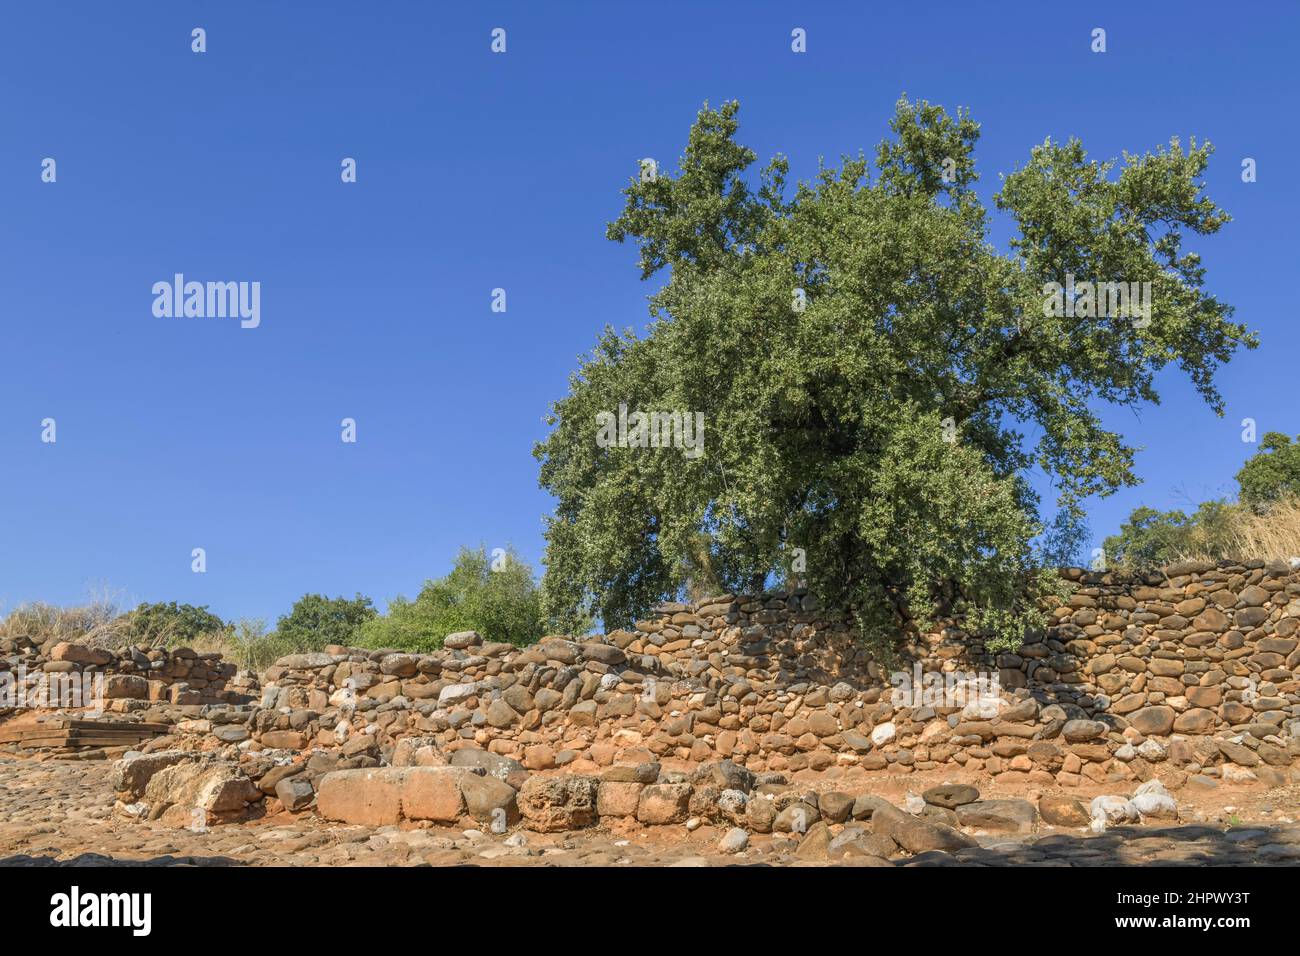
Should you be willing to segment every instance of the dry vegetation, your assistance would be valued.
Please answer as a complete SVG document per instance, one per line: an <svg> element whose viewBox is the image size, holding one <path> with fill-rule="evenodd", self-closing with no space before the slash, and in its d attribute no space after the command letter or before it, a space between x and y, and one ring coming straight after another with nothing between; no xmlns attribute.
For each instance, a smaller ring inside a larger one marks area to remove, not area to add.
<svg viewBox="0 0 1300 956"><path fill-rule="evenodd" d="M125 642L128 621L114 600L107 597L93 597L86 604L62 607L42 602L31 602L21 605L0 618L0 639L26 637L41 645L52 638L58 641L73 641L94 646L117 648Z"/></svg>
<svg viewBox="0 0 1300 956"><path fill-rule="evenodd" d="M1191 529L1185 546L1176 550L1176 560L1279 560L1295 565L1300 564L1300 498L1289 497L1258 511L1241 504L1228 506L1212 525L1196 525Z"/></svg>
<svg viewBox="0 0 1300 956"><path fill-rule="evenodd" d="M143 638L133 624L131 612L123 610L116 598L107 594L92 594L84 604L61 606L39 601L23 604L0 616L0 640L26 637L41 646L49 641L67 641L113 650L126 646L172 647L185 646L201 653L216 652L245 669L260 670L284 655L303 650L267 631L265 620L242 619L221 630L185 637L162 628Z"/></svg>
<svg viewBox="0 0 1300 956"><path fill-rule="evenodd" d="M1270 507L1267 512L1261 514L1242 509L1232 524L1228 556L1235 559L1250 558L1291 561L1300 557L1300 498L1289 498Z"/></svg>

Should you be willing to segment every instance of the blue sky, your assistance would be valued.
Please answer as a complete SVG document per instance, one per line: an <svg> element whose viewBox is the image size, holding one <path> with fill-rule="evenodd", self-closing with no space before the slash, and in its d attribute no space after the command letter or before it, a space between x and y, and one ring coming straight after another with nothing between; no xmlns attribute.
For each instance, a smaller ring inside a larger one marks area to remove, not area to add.
<svg viewBox="0 0 1300 956"><path fill-rule="evenodd" d="M76 601L103 587L127 602L173 600L208 605L223 616L277 617L303 592L368 593L381 603L447 571L459 544L513 545L536 564L548 498L538 487L532 444L546 433L542 416L603 324L641 326L650 286L639 282L634 251L602 237L641 156L674 162L701 103L741 100L741 139L763 158L784 151L798 177L881 139L899 93L971 110L984 127L978 155L984 197L1045 138L1077 135L1097 158L1153 148L1172 136L1209 138L1218 148L1207 177L1209 194L1235 217L1220 235L1190 244L1204 254L1209 284L1264 341L1220 374L1228 414L1217 419L1175 370L1162 376L1163 406L1107 416L1137 446L1143 486L1089 504L1098 541L1138 504L1170 507L1233 491L1233 474L1255 447L1239 440L1244 416L1266 429L1300 433L1295 367L1300 344L1291 298L1296 257L1298 7L1291 3L890 4L790 3L231 3L6 4L0 18L0 283L6 296L0 381L0 602ZM260 281L262 323L153 317L151 286L180 272L193 279ZM341 158L357 159L358 183L340 183ZM807 29L808 53L791 53L790 30ZM1257 159L1258 182L1240 182L1241 158ZM507 53L489 52L492 28L507 29ZM1107 29L1107 53L1089 52L1092 28ZM357 420L358 443L340 442L342 418ZM192 548L207 550L207 573L190 572ZM207 30L207 53L191 52L192 28ZM507 289L507 312L490 311L494 287ZM41 182L43 158L57 160L57 183ZM45 417L57 420L57 443L40 442Z"/></svg>

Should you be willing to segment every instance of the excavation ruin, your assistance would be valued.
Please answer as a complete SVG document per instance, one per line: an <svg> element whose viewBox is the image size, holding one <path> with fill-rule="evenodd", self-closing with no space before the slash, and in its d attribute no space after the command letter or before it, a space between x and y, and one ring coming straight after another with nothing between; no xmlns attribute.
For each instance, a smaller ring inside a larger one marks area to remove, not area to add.
<svg viewBox="0 0 1300 956"><path fill-rule="evenodd" d="M951 619L901 641L894 661L878 662L836 617L805 592L721 596L694 604L666 604L633 629L582 637L556 636L527 647L486 643L473 631L450 635L440 651L424 654L334 646L281 659L260 675L241 672L219 655L151 648L100 649L66 642L43 647L21 639L1 643L0 775L16 803L0 828L0 853L20 862L42 858L108 862L161 857L150 846L196 858L216 846L248 849L221 859L236 862L596 862L697 863L753 860L871 865L1040 861L1064 852L1064 862L1293 862L1300 859L1295 767L1300 757L1300 572L1283 563L1186 563L1141 576L1065 569L1072 593L1051 609L1052 625L1013 653L990 653ZM50 706L54 676L102 691L102 710ZM300 846L306 857L265 857L273 842ZM41 790L64 797L42 822ZM63 831L78 799L94 805ZM154 840L129 850L131 833ZM373 842L394 856L369 857Z"/></svg>

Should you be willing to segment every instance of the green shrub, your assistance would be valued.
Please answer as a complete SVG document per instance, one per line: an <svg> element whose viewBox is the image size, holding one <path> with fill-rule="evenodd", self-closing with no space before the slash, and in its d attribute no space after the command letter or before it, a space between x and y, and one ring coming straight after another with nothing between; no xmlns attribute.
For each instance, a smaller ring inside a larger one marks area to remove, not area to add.
<svg viewBox="0 0 1300 956"><path fill-rule="evenodd" d="M190 646L208 636L225 634L230 626L206 607L172 602L165 603L142 603L129 614L125 634L128 643L175 647Z"/></svg>
<svg viewBox="0 0 1300 956"><path fill-rule="evenodd" d="M1277 431L1264 434L1259 450L1237 472L1240 504L1221 498L1201 503L1191 516L1180 510L1161 512L1145 506L1135 509L1116 535L1106 538L1103 547L1107 560L1113 566L1126 569L1156 569L1185 558L1226 559L1256 558L1268 555L1292 556L1295 552L1295 528L1296 502L1300 492L1300 441L1293 443L1289 437Z"/></svg>
<svg viewBox="0 0 1300 956"><path fill-rule="evenodd" d="M1185 558L1205 558L1216 560L1228 557L1233 553L1240 518L1244 510L1242 506L1219 499L1202 503L1191 516L1179 510L1161 512L1145 506L1135 509L1117 534L1106 538L1103 547L1107 562L1114 567L1130 570L1156 569Z"/></svg>
<svg viewBox="0 0 1300 956"><path fill-rule="evenodd" d="M234 622L223 646L218 648L226 659L247 670L261 671L282 657L312 649L304 644L300 644L275 632L268 632L265 620L244 618Z"/></svg>
<svg viewBox="0 0 1300 956"><path fill-rule="evenodd" d="M1300 441L1293 443L1287 435L1279 432L1268 432L1262 438L1259 451L1245 463L1236 476L1240 489L1240 501L1260 513L1270 505L1287 498L1300 495Z"/></svg>
<svg viewBox="0 0 1300 956"><path fill-rule="evenodd" d="M523 645L537 641L545 631L539 590L530 567L511 549L490 559L485 549L461 548L451 572L443 578L427 581L414 601L398 596L390 603L387 615L370 620L362 629L362 644L369 647L387 647L422 652L440 648L447 634L474 629L486 640Z"/></svg>
<svg viewBox="0 0 1300 956"><path fill-rule="evenodd" d="M356 645L362 625L377 616L371 599L358 593L352 600L341 597L331 599L319 594L306 594L295 602L289 614L281 617L277 623L275 637L284 646L294 648L290 653L306 650L319 650L330 644L347 646Z"/></svg>

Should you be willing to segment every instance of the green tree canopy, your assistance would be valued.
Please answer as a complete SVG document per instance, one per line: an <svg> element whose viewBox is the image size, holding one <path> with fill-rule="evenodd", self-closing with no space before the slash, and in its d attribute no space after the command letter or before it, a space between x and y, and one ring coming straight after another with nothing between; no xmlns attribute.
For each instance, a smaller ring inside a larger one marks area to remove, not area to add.
<svg viewBox="0 0 1300 956"><path fill-rule="evenodd" d="M1190 556L1218 559L1226 557L1232 546L1239 507L1228 501L1217 499L1201 503L1190 516L1179 509L1163 512L1144 506L1135 509L1121 526L1118 534L1106 538L1102 546L1108 562L1118 567L1135 570L1160 568Z"/></svg>
<svg viewBox="0 0 1300 956"><path fill-rule="evenodd" d="M1287 497L1300 495L1300 441L1293 443L1287 435L1279 432L1266 432L1256 454L1246 461L1236 476L1240 489L1240 501L1258 510Z"/></svg>
<svg viewBox="0 0 1300 956"><path fill-rule="evenodd" d="M532 570L512 548L490 558L485 549L462 548L449 575L427 582L413 601L398 596L391 601L387 614L368 623L363 630L363 641L369 647L388 647L427 652L441 647L446 634L474 629L487 641L509 642L520 645L537 641L545 633L540 595Z"/></svg>
<svg viewBox="0 0 1300 956"><path fill-rule="evenodd" d="M173 601L165 603L142 603L129 613L126 634L131 642L173 646L182 646L193 643L203 637L224 634L230 626L219 617L209 611L207 605L198 607Z"/></svg>
<svg viewBox="0 0 1300 956"><path fill-rule="evenodd" d="M1161 567L1177 559L1180 553L1186 553L1192 521L1184 512L1176 510L1165 512L1141 505L1131 513L1127 521L1121 524L1119 533L1106 538L1103 546L1107 561L1121 567L1140 569Z"/></svg>
<svg viewBox="0 0 1300 956"><path fill-rule="evenodd" d="M331 644L347 646L356 644L362 624L376 616L371 599L358 593L352 600L343 597L329 598L319 594L306 594L296 601L288 614L278 619L275 637L280 643L299 649L317 650Z"/></svg>
<svg viewBox="0 0 1300 956"><path fill-rule="evenodd" d="M966 114L902 98L872 166L862 154L822 168L813 181L787 185L788 161L778 155L752 180L753 152L736 141L738 104L700 111L675 174L632 180L608 237L638 246L642 278L667 274L650 299L651 324L643 335L606 328L550 414L551 434L537 446L541 484L557 498L548 526L544 587L548 611L562 618L594 611L609 625L626 624L661 599L680 594L700 560L699 535L707 537L711 572L726 589L754 589L801 553L811 589L883 625L901 602L923 613L941 580L961 586L973 615L1010 634L1032 618L1020 595L1036 567L1031 542L1041 532L1037 501L1024 477L1035 466L1053 479L1063 508L1134 482L1132 449L1101 424L1093 404L1158 402L1154 376L1171 363L1183 369L1215 412L1223 410L1213 372L1255 336L1231 320L1232 309L1203 290L1204 269L1184 237L1216 232L1229 217L1201 192L1211 146L1172 142L1154 152L1097 163L1077 141L1036 145L1023 167L1007 175L993 200L1016 228L1007 253L988 239L989 214L974 191L977 124ZM621 405L640 410L702 412L706 426L703 454L692 458L677 448L608 447L596 441L598 416ZM1051 315L1044 302L1047 283L1067 283L1067 273L1081 280L1153 283L1150 320Z"/></svg>
<svg viewBox="0 0 1300 956"><path fill-rule="evenodd" d="M1222 499L1203 502L1190 517L1180 510L1162 512L1143 506L1134 510L1117 534L1104 540L1104 552L1111 563L1130 568L1158 568L1189 555L1219 558L1229 557L1240 545L1250 545L1240 534L1256 516L1266 515L1271 507L1300 495L1300 441L1294 443L1282 432L1268 432L1263 437L1257 452L1243 464L1236 476L1239 486L1239 502L1235 504Z"/></svg>

